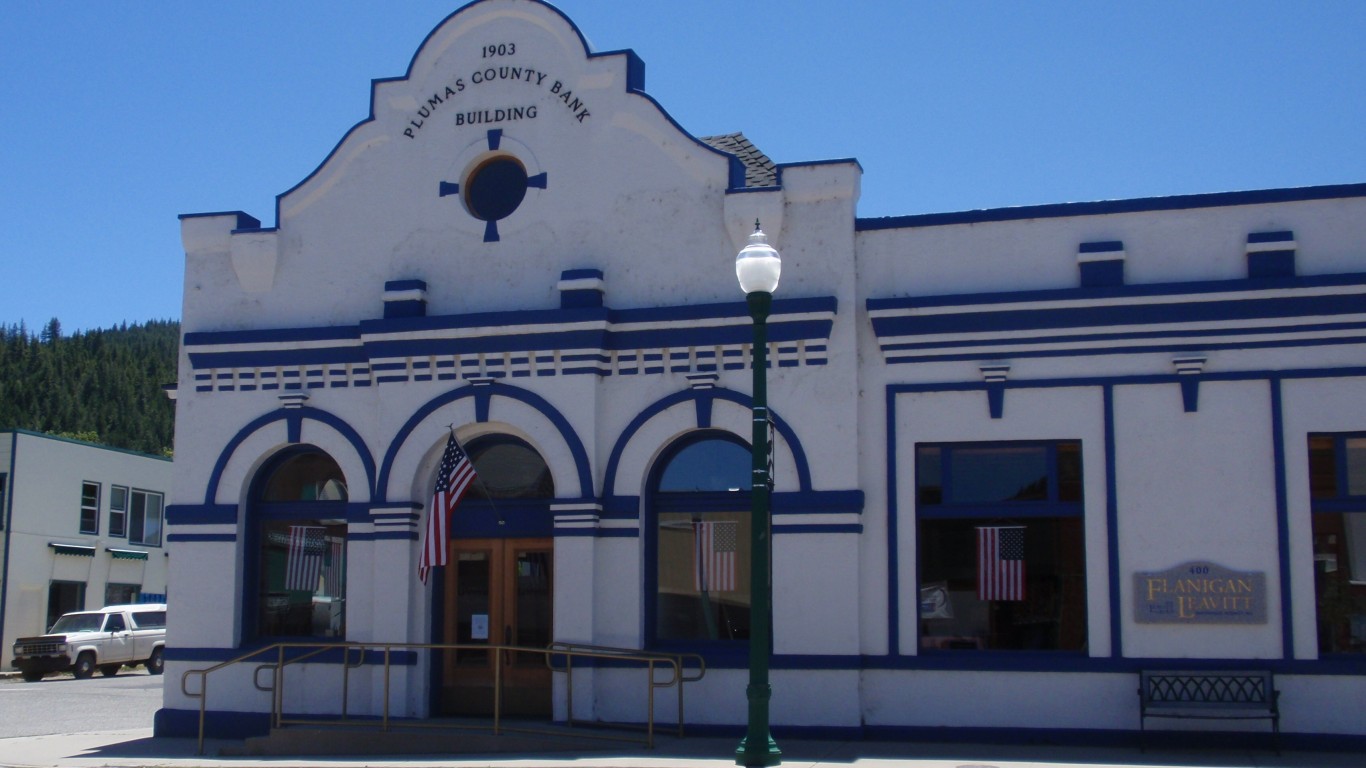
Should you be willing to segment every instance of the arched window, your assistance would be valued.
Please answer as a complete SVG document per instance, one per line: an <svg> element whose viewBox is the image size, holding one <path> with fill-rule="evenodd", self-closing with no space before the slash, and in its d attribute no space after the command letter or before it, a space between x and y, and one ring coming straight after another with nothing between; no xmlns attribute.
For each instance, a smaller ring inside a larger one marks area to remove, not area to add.
<svg viewBox="0 0 1366 768"><path fill-rule="evenodd" d="M248 571L254 607L247 615L255 619L247 634L263 638L345 638L346 526L347 488L345 478L334 459L314 447L287 450L261 470L253 492Z"/></svg>
<svg viewBox="0 0 1366 768"><path fill-rule="evenodd" d="M652 604L648 606L651 640L657 644L731 643L748 639L750 626L750 494L752 463L750 447L728 433L706 430L679 442L663 454L653 474L650 502L653 520L651 587Z"/></svg>
<svg viewBox="0 0 1366 768"><path fill-rule="evenodd" d="M553 479L546 463L537 451L524 440L507 434L488 434L470 440L465 447L479 479L469 489L467 499L472 500L547 499L554 497Z"/></svg>

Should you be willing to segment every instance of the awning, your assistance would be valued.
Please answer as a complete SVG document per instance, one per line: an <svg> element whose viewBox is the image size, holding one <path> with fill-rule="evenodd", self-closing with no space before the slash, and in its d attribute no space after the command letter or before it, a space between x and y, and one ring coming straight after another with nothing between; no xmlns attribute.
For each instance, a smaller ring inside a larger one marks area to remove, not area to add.
<svg viewBox="0 0 1366 768"><path fill-rule="evenodd" d="M93 546L88 546L54 543L56 542L49 542L48 546L54 550L57 555L67 555L87 557L93 557L97 549Z"/></svg>
<svg viewBox="0 0 1366 768"><path fill-rule="evenodd" d="M110 553L114 559L140 560L144 561L148 559L148 553L144 551L129 550L106 547L106 551Z"/></svg>

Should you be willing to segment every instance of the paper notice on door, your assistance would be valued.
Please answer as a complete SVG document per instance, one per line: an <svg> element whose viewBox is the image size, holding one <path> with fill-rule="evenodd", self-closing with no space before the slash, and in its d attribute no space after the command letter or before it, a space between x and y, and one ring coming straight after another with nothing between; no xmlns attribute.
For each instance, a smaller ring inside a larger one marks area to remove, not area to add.
<svg viewBox="0 0 1366 768"><path fill-rule="evenodd" d="M473 614L471 617L471 640L489 640L489 616L486 614Z"/></svg>

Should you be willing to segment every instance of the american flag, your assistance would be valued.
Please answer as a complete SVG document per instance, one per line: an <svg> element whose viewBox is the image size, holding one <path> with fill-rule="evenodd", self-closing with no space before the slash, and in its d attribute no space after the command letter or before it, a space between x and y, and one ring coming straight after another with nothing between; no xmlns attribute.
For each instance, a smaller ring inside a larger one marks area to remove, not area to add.
<svg viewBox="0 0 1366 768"><path fill-rule="evenodd" d="M447 565L447 543L449 539L449 518L476 477L475 470L467 455L460 446L452 430L441 460L419 564L419 577L425 585L431 568Z"/></svg>
<svg viewBox="0 0 1366 768"><path fill-rule="evenodd" d="M1025 588L1024 545L1024 526L991 526L977 528L978 598L983 600L1024 601Z"/></svg>
<svg viewBox="0 0 1366 768"><path fill-rule="evenodd" d="M736 590L736 556L738 545L738 524L732 520L711 522L695 522L694 588L701 592L723 592Z"/></svg>
<svg viewBox="0 0 1366 768"><path fill-rule="evenodd" d="M344 597L343 584L345 549L345 541L339 538L334 538L328 540L328 557L324 560L323 575L326 596Z"/></svg>
<svg viewBox="0 0 1366 768"><path fill-rule="evenodd" d="M287 550L287 563L285 589L312 592L317 590L322 567L325 542L325 528L317 526L290 526Z"/></svg>

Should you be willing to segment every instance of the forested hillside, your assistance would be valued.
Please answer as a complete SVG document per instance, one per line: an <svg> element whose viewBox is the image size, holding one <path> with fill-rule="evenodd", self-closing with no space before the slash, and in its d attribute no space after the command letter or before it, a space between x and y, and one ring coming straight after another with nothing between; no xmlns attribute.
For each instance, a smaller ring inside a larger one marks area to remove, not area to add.
<svg viewBox="0 0 1366 768"><path fill-rule="evenodd" d="M176 362L180 327L177 321L158 321L62 335L60 323L55 317L36 335L21 324L5 327L0 355L0 428L18 428L65 435L107 445L167 456L172 450L174 405L164 394L163 386L176 381Z"/></svg>

